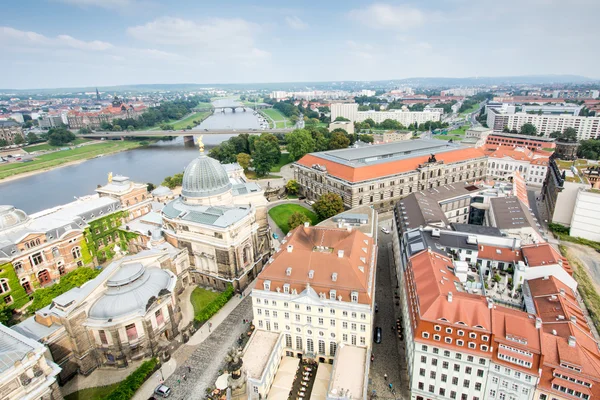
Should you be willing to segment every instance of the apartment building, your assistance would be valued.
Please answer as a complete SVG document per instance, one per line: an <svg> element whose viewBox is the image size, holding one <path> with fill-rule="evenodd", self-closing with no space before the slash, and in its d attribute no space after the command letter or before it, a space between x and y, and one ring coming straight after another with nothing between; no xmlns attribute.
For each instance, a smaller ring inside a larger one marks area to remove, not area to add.
<svg viewBox="0 0 600 400"><path fill-rule="evenodd" d="M24 138L23 132L20 124L16 122L8 120L9 121L0 121L0 140L5 140L9 145L14 143L14 141L17 136L21 136L21 138Z"/></svg>
<svg viewBox="0 0 600 400"><path fill-rule="evenodd" d="M506 128L519 131L524 124L528 123L535 126L538 134L547 137L554 131L562 132L567 128L574 128L577 132L577 136L578 140L584 140L596 138L600 133L600 117L588 117L569 115L546 115L530 114L522 112L502 112L502 110L492 108L488 108L487 121L487 125L492 128L495 132L501 132Z"/></svg>
<svg viewBox="0 0 600 400"><path fill-rule="evenodd" d="M306 155L294 164L295 179L299 182L302 194L311 199L316 199L324 193L332 192L341 195L346 208L354 208L363 205L371 205L378 211L390 210L398 200L414 192L441 186L484 179L486 166L486 157L483 151L477 148L467 148L437 140L409 140L399 142L355 148L312 153Z"/></svg>
<svg viewBox="0 0 600 400"><path fill-rule="evenodd" d="M597 99L600 95L600 90L555 90L552 94L552 98L566 98L571 99L575 98L580 99Z"/></svg>
<svg viewBox="0 0 600 400"><path fill-rule="evenodd" d="M548 171L542 187L541 196L546 208L547 214L551 222L569 226L573 219L573 212L579 191L588 189L590 185L583 183L566 181L565 172L560 170L555 159L551 159L548 166Z"/></svg>
<svg viewBox="0 0 600 400"><path fill-rule="evenodd" d="M406 126L416 123L420 124L429 121L440 121L444 109L439 108L425 109L422 111L410 111L407 109L383 111L358 111L359 104L355 103L331 103L331 120L334 121L338 117L346 118L352 122L361 122L368 119L372 119L375 123L380 123L388 119L396 121Z"/></svg>
<svg viewBox="0 0 600 400"><path fill-rule="evenodd" d="M514 148L515 147L524 147L532 151L546 149L552 149L556 148L556 139L547 137L538 137L518 134L514 134L499 132L490 132L486 139L486 145L489 147L497 147L501 146Z"/></svg>

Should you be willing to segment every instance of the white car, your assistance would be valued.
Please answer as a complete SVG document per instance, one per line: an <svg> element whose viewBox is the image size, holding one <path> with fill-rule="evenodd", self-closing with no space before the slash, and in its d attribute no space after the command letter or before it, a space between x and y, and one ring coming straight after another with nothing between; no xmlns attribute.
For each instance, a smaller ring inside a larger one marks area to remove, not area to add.
<svg viewBox="0 0 600 400"><path fill-rule="evenodd" d="M382 227L381 230L383 233L388 234L390 233L390 230L385 227Z"/></svg>

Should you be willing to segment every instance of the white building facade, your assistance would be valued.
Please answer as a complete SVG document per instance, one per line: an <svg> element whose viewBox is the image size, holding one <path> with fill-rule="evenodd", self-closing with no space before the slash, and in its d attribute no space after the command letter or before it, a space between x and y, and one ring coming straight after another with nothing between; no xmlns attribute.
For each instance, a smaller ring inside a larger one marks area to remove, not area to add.
<svg viewBox="0 0 600 400"><path fill-rule="evenodd" d="M372 119L375 123L380 123L388 119L396 121L405 126L416 123L420 124L429 121L440 121L442 114L438 108L429 110L419 111L394 110L386 111L358 111L359 104L355 103L331 103L331 120L334 121L338 117L343 117L353 122L361 122L368 119Z"/></svg>

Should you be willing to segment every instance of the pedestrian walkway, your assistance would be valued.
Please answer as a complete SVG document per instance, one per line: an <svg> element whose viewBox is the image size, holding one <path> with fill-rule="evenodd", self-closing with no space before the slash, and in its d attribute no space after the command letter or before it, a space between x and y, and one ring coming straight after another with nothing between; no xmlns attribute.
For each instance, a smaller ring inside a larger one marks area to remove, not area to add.
<svg viewBox="0 0 600 400"><path fill-rule="evenodd" d="M209 336L214 334L213 341L216 336L217 343L221 341L217 336L221 334L219 328L223 322L229 319L236 319L239 312L236 312L241 303L246 300L250 302L249 314L238 318L245 319L252 319L252 313L251 302L249 294L255 283L253 281L245 291L242 298L238 295L234 296L219 312L212 317L190 338L188 342L177 349L168 362L164 363L160 370L154 373L138 390L132 400L145 400L149 398L158 384L162 381L167 381L175 372L180 366L190 365L194 368L195 363L190 361L187 365L188 360L200 346ZM191 307L193 314L193 309L190 302L190 294L196 286L191 286L191 289L187 295L188 288L182 294L182 314L185 307ZM227 348L226 354L229 349L233 344L233 341ZM186 373L188 377L191 375L185 371L179 374ZM226 325L231 324L228 321ZM242 327L241 321L239 324Z"/></svg>

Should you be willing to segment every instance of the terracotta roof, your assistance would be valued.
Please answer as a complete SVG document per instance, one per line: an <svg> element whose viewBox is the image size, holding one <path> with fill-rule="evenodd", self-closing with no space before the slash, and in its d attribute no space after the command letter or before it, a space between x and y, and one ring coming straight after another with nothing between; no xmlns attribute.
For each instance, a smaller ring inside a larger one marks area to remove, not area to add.
<svg viewBox="0 0 600 400"><path fill-rule="evenodd" d="M336 296L342 296L342 301L350 301L350 295L352 291L357 291L359 296L358 303L371 304L373 291L371 276L374 272L376 256L376 246L372 238L359 231L335 228L306 227L300 226L288 234L282 242L281 249L272 256L272 260L264 268L258 277L257 287L261 288L266 280L271 281L271 290L283 289L284 284L290 284L290 294L295 289L299 294L306 289L307 283L318 293L325 293L328 299L330 289L336 290ZM310 270L314 271L313 279L308 277ZM337 273L336 281L331 277ZM289 275L287 275L288 268L292 268Z"/></svg>
<svg viewBox="0 0 600 400"><path fill-rule="evenodd" d="M550 244L546 243L542 243L538 244L534 244L530 245L522 246L522 252L527 261L528 266L531 267L541 266L545 265L562 263L562 257Z"/></svg>
<svg viewBox="0 0 600 400"><path fill-rule="evenodd" d="M524 151L508 148L504 146L499 147L488 156L491 158L504 158L508 157L514 160L523 161L532 161L532 156L531 151L526 149Z"/></svg>
<svg viewBox="0 0 600 400"><path fill-rule="evenodd" d="M350 182L358 182L368 180L415 170L422 164L427 162L430 156L426 155L411 158L364 166L357 167L349 166L319 157L319 153L312 153L306 155L296 162L299 164L309 168L316 164L326 166L328 174ZM485 153L480 148L465 148L435 154L437 161L442 161L446 164L484 157Z"/></svg>
<svg viewBox="0 0 600 400"><path fill-rule="evenodd" d="M487 245L479 245L478 259L492 260L506 262L511 262L515 264L519 261L524 261L523 256L521 251L517 249L514 250L510 248Z"/></svg>

